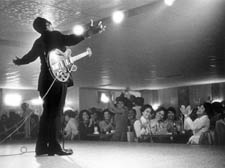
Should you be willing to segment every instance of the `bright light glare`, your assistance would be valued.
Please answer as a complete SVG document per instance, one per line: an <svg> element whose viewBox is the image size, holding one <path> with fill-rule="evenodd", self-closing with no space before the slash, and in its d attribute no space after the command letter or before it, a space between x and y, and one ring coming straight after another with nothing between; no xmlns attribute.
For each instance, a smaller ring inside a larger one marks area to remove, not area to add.
<svg viewBox="0 0 225 168"><path fill-rule="evenodd" d="M73 28L73 32L75 35L79 35L78 36L83 34L85 29L84 28L83 26L79 25L75 25Z"/></svg>
<svg viewBox="0 0 225 168"><path fill-rule="evenodd" d="M73 110L74 112L74 109L73 108L68 106L64 106L63 110L64 112L68 110Z"/></svg>
<svg viewBox="0 0 225 168"><path fill-rule="evenodd" d="M224 99L216 98L218 99L214 99L213 98L212 103L217 102L222 102L223 100Z"/></svg>
<svg viewBox="0 0 225 168"><path fill-rule="evenodd" d="M109 102L109 97L104 93L102 93L101 96L100 100L102 101L100 102L107 103Z"/></svg>
<svg viewBox="0 0 225 168"><path fill-rule="evenodd" d="M160 104L154 103L156 104L152 104L152 106L153 110L157 110L159 108Z"/></svg>
<svg viewBox="0 0 225 168"><path fill-rule="evenodd" d="M31 100L31 104L34 105L42 105L43 104L43 100L39 97L40 98L33 99Z"/></svg>
<svg viewBox="0 0 225 168"><path fill-rule="evenodd" d="M164 0L164 3L168 6L172 6L174 4L175 0Z"/></svg>
<svg viewBox="0 0 225 168"><path fill-rule="evenodd" d="M121 11L116 11L114 12L112 17L114 22L117 23L121 23L124 19L124 13Z"/></svg>
<svg viewBox="0 0 225 168"><path fill-rule="evenodd" d="M16 106L14 107L19 106L20 106L22 102L22 96L18 94L14 93L15 94L8 94L4 97L4 101L5 105L10 106Z"/></svg>

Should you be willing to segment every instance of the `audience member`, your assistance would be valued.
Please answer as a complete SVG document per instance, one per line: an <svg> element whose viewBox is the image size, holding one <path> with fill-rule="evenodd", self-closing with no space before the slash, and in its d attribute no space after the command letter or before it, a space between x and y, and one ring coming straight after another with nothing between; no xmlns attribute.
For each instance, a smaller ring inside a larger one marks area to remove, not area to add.
<svg viewBox="0 0 225 168"><path fill-rule="evenodd" d="M193 121L189 116L190 115L192 111L190 106L189 105L186 109L183 105L180 109L180 110L183 114L185 118L184 121L184 125L185 129L191 129L193 133L193 134L189 139L188 144L199 144L199 140L201 136L204 132L208 131L210 126L210 121L207 114L210 110L208 103L205 103L198 106L197 114L198 118Z"/></svg>
<svg viewBox="0 0 225 168"><path fill-rule="evenodd" d="M99 123L100 133L100 139L103 140L110 140L113 134L113 132L115 129L113 118L113 115L111 111L108 110L110 109L105 109L103 112L103 121L102 119Z"/></svg>
<svg viewBox="0 0 225 168"><path fill-rule="evenodd" d="M217 102L213 102L212 105L212 112L210 116L209 115L210 123L210 129L213 130L215 129L216 123L217 121L221 119L223 111L223 108L221 103Z"/></svg>
<svg viewBox="0 0 225 168"><path fill-rule="evenodd" d="M128 122L128 109L125 104L127 99L124 97L121 96L116 98L116 105L114 105L111 101L110 104L110 108L109 106L110 111L112 111L115 115L114 114L115 129L115 133L113 135L112 140L117 141L126 141L127 139L127 135L126 137L127 132Z"/></svg>
<svg viewBox="0 0 225 168"><path fill-rule="evenodd" d="M163 134L167 134L167 128L165 122L165 115L166 111L164 107L159 107L156 111L155 118L151 120L151 126L152 134L163 135Z"/></svg>
<svg viewBox="0 0 225 168"><path fill-rule="evenodd" d="M111 133L112 130L114 130L113 116L112 112L108 109L105 109L103 112L103 121L102 119L99 123L100 133L104 134Z"/></svg>
<svg viewBox="0 0 225 168"><path fill-rule="evenodd" d="M97 109L93 107L94 108L92 108L89 110L90 114L90 123L91 121L94 126L98 126L99 124L100 119L99 114L100 113Z"/></svg>
<svg viewBox="0 0 225 168"><path fill-rule="evenodd" d="M29 104L24 102L24 103L21 104L22 114L23 119L27 120L26 121L24 126L25 136L26 139L29 139L30 137L31 130L30 125L30 117L33 112L34 114L34 112L29 106Z"/></svg>
<svg viewBox="0 0 225 168"><path fill-rule="evenodd" d="M167 110L165 123L167 130L168 133L172 133L174 134L181 133L182 129L182 121L178 119L177 120L177 116L175 108L171 107L170 106Z"/></svg>
<svg viewBox="0 0 225 168"><path fill-rule="evenodd" d="M136 120L136 110L134 109L130 109L128 112L128 131L130 132L134 132L134 123Z"/></svg>
<svg viewBox="0 0 225 168"><path fill-rule="evenodd" d="M139 120L136 120L134 124L134 128L136 136L139 142L148 141L150 141L151 135L151 127L149 117L150 119L150 114L153 110L152 106L148 104L144 105L141 109L141 112L142 114Z"/></svg>
<svg viewBox="0 0 225 168"><path fill-rule="evenodd" d="M36 139L38 134L39 123L39 119L38 115L37 115L33 113L30 118L30 131L31 129L30 135L32 139Z"/></svg>
<svg viewBox="0 0 225 168"><path fill-rule="evenodd" d="M141 97L136 97L134 101L134 105L135 104L133 108L136 112L136 119L140 119L141 115L142 117L141 111L141 107L142 107L144 103L144 99Z"/></svg>
<svg viewBox="0 0 225 168"><path fill-rule="evenodd" d="M79 135L78 126L78 121L76 119L77 112L75 112L72 110L68 110L64 112L64 114L66 125L64 129L64 137L69 140L73 140L77 138L77 140Z"/></svg>
<svg viewBox="0 0 225 168"><path fill-rule="evenodd" d="M2 114L1 116L0 123L0 137L3 138L4 138L9 128L8 121L8 116L6 114Z"/></svg>
<svg viewBox="0 0 225 168"><path fill-rule="evenodd" d="M225 145L225 109L223 106L223 111L221 115L221 119L220 119L216 121L215 130L215 144L218 145Z"/></svg>
<svg viewBox="0 0 225 168"><path fill-rule="evenodd" d="M87 135L95 133L94 132L94 126L92 122L90 122L90 112L87 110L82 110L81 112L80 110L79 119L79 130L78 128L80 137L81 140L92 140L89 138L91 137Z"/></svg>

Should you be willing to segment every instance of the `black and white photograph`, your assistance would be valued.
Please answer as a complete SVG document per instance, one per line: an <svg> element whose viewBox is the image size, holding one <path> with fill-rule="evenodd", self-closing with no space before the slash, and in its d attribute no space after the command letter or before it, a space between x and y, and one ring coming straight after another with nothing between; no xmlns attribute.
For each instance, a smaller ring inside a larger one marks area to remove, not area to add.
<svg viewBox="0 0 225 168"><path fill-rule="evenodd" d="M0 0L0 168L159 168L225 168L225 0Z"/></svg>

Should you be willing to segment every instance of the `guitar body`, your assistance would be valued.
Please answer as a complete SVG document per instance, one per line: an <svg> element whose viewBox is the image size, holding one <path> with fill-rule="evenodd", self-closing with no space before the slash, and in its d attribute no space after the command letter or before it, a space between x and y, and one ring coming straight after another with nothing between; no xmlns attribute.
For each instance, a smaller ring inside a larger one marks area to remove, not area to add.
<svg viewBox="0 0 225 168"><path fill-rule="evenodd" d="M74 65L74 62L84 57L93 55L92 54L91 49L89 48L84 52L76 56L72 57L71 56L72 50L67 48L65 52L63 52L60 50L59 49L55 49L49 52L47 58L47 63L49 68L50 74L51 72L52 77L60 82L66 82L68 81L70 77L70 73L73 71L76 71L77 69L76 65Z"/></svg>
<svg viewBox="0 0 225 168"><path fill-rule="evenodd" d="M68 67L69 64L66 62L68 62L70 57L71 57L71 51L72 50L68 49L64 52L58 49L53 49L55 50L50 51L48 55L47 60L49 68L49 70L52 76L58 80L58 81L63 82L67 82L70 76L69 70Z"/></svg>

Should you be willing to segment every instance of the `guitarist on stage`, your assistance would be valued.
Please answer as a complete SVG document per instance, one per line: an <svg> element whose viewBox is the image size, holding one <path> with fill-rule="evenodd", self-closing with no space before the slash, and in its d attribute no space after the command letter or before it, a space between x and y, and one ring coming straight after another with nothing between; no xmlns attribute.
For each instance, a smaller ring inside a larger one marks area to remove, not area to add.
<svg viewBox="0 0 225 168"><path fill-rule="evenodd" d="M34 61L39 57L41 62L41 69L38 82L38 90L40 95L43 99L43 112L40 119L39 133L37 139L35 151L37 156L44 155L46 154L50 156L57 155L70 155L74 152L63 150L62 148L57 140L56 133L57 129L57 121L60 117L63 111L67 91L67 87L73 85L73 81L70 79L67 83L55 82L48 93L47 92L54 80L49 71L48 66L46 60L49 52L54 49L59 49L64 52L66 50L66 46L70 46L75 45L89 37L95 34L100 33L105 29L101 22L95 25L92 20L89 26L88 30L82 36L77 36L73 34L69 35L65 35L60 32L53 29L51 22L41 17L37 17L33 23L33 28L42 35L34 42L33 46L30 51L21 58L16 57L12 62L16 65L20 65L27 64Z"/></svg>

